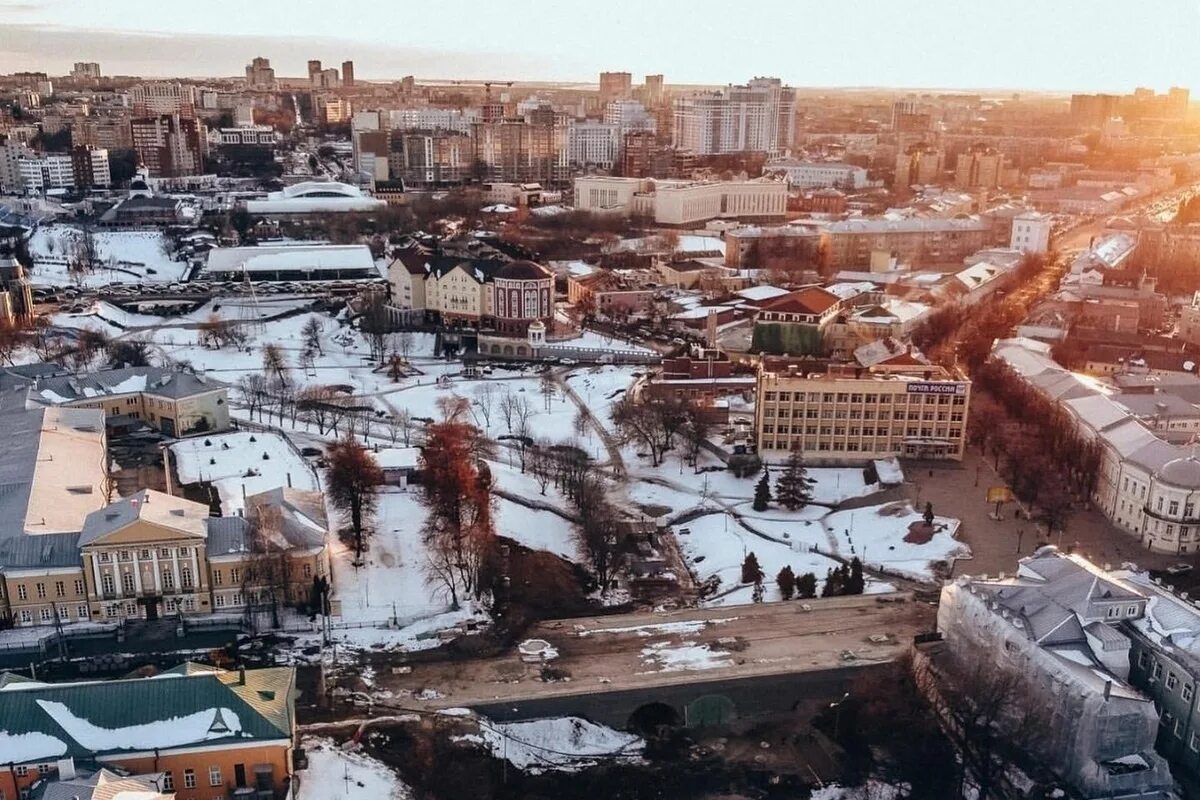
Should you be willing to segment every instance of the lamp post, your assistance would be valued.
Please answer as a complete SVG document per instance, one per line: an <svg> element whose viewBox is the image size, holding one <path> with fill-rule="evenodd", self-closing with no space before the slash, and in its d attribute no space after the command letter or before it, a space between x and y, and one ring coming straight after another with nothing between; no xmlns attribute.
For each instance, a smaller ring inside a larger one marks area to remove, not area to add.
<svg viewBox="0 0 1200 800"><path fill-rule="evenodd" d="M834 736L833 736L835 743L838 739L840 730L840 712L842 706L850 696L850 692L846 692L840 700L830 703L828 707L836 709L835 716Z"/></svg>

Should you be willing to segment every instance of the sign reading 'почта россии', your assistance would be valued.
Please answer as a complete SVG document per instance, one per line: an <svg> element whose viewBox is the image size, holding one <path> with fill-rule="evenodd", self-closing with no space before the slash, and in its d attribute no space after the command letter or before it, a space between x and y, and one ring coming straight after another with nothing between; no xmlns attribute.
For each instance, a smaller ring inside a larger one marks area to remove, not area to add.
<svg viewBox="0 0 1200 800"><path fill-rule="evenodd" d="M965 394L967 390L967 384L961 383L931 382L911 382L907 384L907 392L913 394L946 394L950 395L961 394Z"/></svg>

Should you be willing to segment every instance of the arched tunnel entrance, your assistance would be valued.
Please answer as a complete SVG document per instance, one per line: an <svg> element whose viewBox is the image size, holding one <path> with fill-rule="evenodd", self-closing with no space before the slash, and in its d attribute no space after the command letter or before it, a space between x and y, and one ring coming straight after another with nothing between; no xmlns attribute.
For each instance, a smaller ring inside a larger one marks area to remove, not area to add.
<svg viewBox="0 0 1200 800"><path fill-rule="evenodd" d="M677 710L671 706L660 702L651 702L643 705L634 710L626 724L626 730L646 738L658 738L671 730L681 726L683 722Z"/></svg>

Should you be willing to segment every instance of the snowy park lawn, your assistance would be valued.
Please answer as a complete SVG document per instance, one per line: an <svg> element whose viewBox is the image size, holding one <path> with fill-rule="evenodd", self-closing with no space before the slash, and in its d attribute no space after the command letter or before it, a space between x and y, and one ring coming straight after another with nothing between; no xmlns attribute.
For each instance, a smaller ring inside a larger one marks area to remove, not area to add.
<svg viewBox="0 0 1200 800"><path fill-rule="evenodd" d="M69 273L68 266L75 244L81 236L81 230L72 226L55 225L39 228L30 239L29 246L33 259L32 282L37 285L72 285L79 283L89 286L101 286L111 283L134 283L171 282L181 280L188 269L188 261L172 261L163 250L161 233L148 231L108 231L95 233L98 262L94 270L82 276L81 282Z"/></svg>
<svg viewBox="0 0 1200 800"><path fill-rule="evenodd" d="M301 490L319 490L317 480L308 464L290 448L287 442L279 435L265 432L238 432L201 436L180 441L171 446L171 455L180 481L183 485L205 482L215 485L218 491L224 516L232 516L244 507L244 497L288 485Z"/></svg>
<svg viewBox="0 0 1200 800"><path fill-rule="evenodd" d="M616 761L634 763L640 761L645 742L639 737L576 717L563 717L510 723L498 723L479 719L479 736L469 735L459 739L477 743L487 748L497 758L506 759L518 769L534 774L550 771L576 771L596 764L602 758L607 764Z"/></svg>
<svg viewBox="0 0 1200 800"><path fill-rule="evenodd" d="M417 492L386 488L378 493L378 506L373 535L369 537L363 565L355 568L353 547L336 540L330 541L335 596L341 600L342 622L383 622L395 616L402 620L441 613L449 608L450 600L443 587L431 584L426 580L426 550L422 540L421 530L426 514Z"/></svg>
<svg viewBox="0 0 1200 800"><path fill-rule="evenodd" d="M571 561L578 562L582 560L579 544L572 523L549 511L528 508L505 498L497 497L494 514L497 535L508 537L531 549L547 551Z"/></svg>
<svg viewBox="0 0 1200 800"><path fill-rule="evenodd" d="M358 332L342 326L326 314L308 313L282 319L276 319L241 327L248 337L246 346L239 349L228 348L216 349L199 346L197 329L166 327L147 333L165 355L174 361L188 363L196 370L228 383L235 383L242 375L262 372L262 349L269 344L278 344L289 368L288 372L295 385L346 384L359 390L376 391L387 388L388 380L385 374L372 372L373 365L368 362L369 346ZM301 330L310 319L315 319L322 325L321 350L313 359L313 371L309 375L300 365L300 357L304 346Z"/></svg>
<svg viewBox="0 0 1200 800"><path fill-rule="evenodd" d="M307 769L299 774L298 800L407 800L413 796L394 771L382 763L364 754L340 747L330 739L306 737L303 741L309 764Z"/></svg>
<svg viewBox="0 0 1200 800"><path fill-rule="evenodd" d="M869 566L878 566L924 581L935 580L930 563L970 555L969 546L953 538L959 526L958 519L939 517L934 518L935 534L924 544L904 540L914 523L924 524L923 515L917 512L907 500L892 503L836 512L826 517L825 524L837 542L840 555L847 558L857 555Z"/></svg>
<svg viewBox="0 0 1200 800"><path fill-rule="evenodd" d="M686 512L696 509L716 511L720 508L713 500L698 493L674 486L666 486L642 480L630 484L627 492L629 500L635 505L653 510L668 509L664 516L668 519L674 519Z"/></svg>
<svg viewBox="0 0 1200 800"><path fill-rule="evenodd" d="M701 583L716 575L721 579L717 594L704 603L709 606L742 604L752 602L753 586L741 584L741 566L747 553L754 552L764 574L764 601L781 600L774 576L785 566L790 566L797 575L812 571L818 579L818 593L828 570L840 566L836 561L804 549L797 551L790 546L758 537L742 528L734 518L727 519L725 514L710 514L676 527L677 540ZM868 591L887 591L869 586Z"/></svg>

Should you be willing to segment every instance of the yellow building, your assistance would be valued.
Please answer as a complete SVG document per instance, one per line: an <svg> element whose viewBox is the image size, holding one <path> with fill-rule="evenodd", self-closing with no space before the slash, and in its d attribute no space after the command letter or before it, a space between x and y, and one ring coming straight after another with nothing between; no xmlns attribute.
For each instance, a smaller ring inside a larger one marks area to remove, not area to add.
<svg viewBox="0 0 1200 800"><path fill-rule="evenodd" d="M785 359L765 359L758 374L755 420L759 452L765 461L784 460L791 451L799 451L807 462L829 464L858 463L891 456L959 460L963 457L971 387L966 377L924 362L904 353L867 368L851 364L815 368L813 364Z"/></svg>
<svg viewBox="0 0 1200 800"><path fill-rule="evenodd" d="M209 383L204 377L187 372L150 367L129 367L94 372L86 375L65 375L37 379L31 398L53 405L103 409L107 418L124 416L143 421L169 436L183 436L227 430L230 426L227 388Z"/></svg>
<svg viewBox="0 0 1200 800"><path fill-rule="evenodd" d="M246 517L212 518L208 506L147 489L107 503L112 487L107 475L103 410L73 408L25 408L23 404L7 409L0 404L0 429L5 433L7 446L0 454L0 617L19 625L154 618L174 614L193 614L307 602L315 579L328 577L327 522L322 494L281 487L246 498Z"/></svg>

